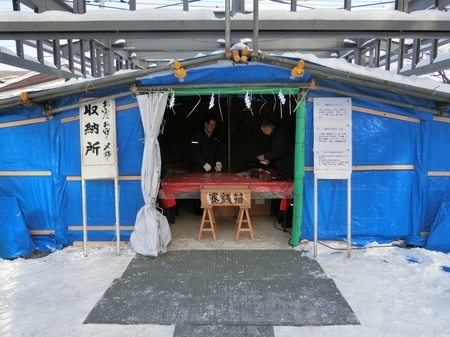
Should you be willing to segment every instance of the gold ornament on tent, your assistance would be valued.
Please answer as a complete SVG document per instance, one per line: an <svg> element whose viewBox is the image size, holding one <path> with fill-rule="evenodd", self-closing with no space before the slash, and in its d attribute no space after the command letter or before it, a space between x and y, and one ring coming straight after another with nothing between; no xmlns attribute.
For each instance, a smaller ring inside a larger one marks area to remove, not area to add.
<svg viewBox="0 0 450 337"><path fill-rule="evenodd" d="M302 77L304 73L304 69L305 63L302 59L300 59L297 64L297 66L292 69L291 72L291 79L293 79L296 77Z"/></svg>
<svg viewBox="0 0 450 337"><path fill-rule="evenodd" d="M186 70L182 67L180 62L179 61L175 59L173 63L174 74L180 81L184 81L184 79L186 76Z"/></svg>

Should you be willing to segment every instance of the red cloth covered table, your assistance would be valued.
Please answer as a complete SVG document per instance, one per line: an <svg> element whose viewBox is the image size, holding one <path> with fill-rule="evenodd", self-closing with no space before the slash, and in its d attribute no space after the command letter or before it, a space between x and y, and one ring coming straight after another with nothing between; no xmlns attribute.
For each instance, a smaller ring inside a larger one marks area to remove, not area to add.
<svg viewBox="0 0 450 337"><path fill-rule="evenodd" d="M161 182L161 188L159 194L161 201L162 207L167 208L174 206L176 203L175 199L198 199L200 196L200 190L202 186L209 185L223 185L236 187L241 186L250 187L253 199L291 199L293 196L294 186L293 182L289 180L283 181L275 181L265 182L256 178L244 177L235 173L173 173L167 175ZM288 200L282 201L281 205L290 205Z"/></svg>

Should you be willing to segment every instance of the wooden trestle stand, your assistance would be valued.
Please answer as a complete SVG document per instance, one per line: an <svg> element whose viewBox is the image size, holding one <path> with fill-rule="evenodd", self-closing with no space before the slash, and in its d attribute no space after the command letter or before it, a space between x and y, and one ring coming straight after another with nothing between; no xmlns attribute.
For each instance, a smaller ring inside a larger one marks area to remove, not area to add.
<svg viewBox="0 0 450 337"><path fill-rule="evenodd" d="M217 225L213 211L213 207L218 207L231 206L240 207L235 225L236 233L236 241L238 241L241 232L249 232L252 241L254 241L254 237L249 212L248 210L251 208L251 189L248 187L240 187L229 185L208 185L206 186L202 186L200 191L201 199L201 206L203 209L203 213L198 236L198 241L200 241L203 232L211 232L215 242L217 239L216 235ZM248 226L243 226L244 223Z"/></svg>

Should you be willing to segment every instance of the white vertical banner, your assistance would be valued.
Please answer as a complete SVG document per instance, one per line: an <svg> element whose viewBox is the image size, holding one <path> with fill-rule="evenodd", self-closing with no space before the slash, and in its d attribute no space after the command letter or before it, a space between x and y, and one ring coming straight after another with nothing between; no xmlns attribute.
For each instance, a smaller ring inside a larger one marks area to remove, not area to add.
<svg viewBox="0 0 450 337"><path fill-rule="evenodd" d="M114 179L115 193L116 238L117 248L117 254L120 255L120 230L119 201L118 168L117 149L116 134L115 101L103 99L95 100L90 99L80 106L79 110L80 132L80 143L82 186L83 237L84 251L84 255L87 256L87 243L88 239L87 226L86 182L86 180L107 179Z"/></svg>
<svg viewBox="0 0 450 337"><path fill-rule="evenodd" d="M352 162L352 102L351 97L324 97L322 98L314 98L314 143L313 147L314 151L314 257L317 258L318 222L318 179L347 179L347 257L351 257L351 184Z"/></svg>
<svg viewBox="0 0 450 337"><path fill-rule="evenodd" d="M81 155L82 179L114 179L118 176L117 163L116 129L115 108L115 104L114 100L100 100L94 102L90 101L80 107L80 133Z"/></svg>

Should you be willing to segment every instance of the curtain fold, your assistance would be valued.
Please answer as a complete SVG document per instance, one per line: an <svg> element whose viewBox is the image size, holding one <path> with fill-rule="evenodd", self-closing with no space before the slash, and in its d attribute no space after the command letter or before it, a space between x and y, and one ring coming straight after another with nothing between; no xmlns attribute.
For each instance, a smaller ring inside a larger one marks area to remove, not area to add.
<svg viewBox="0 0 450 337"><path fill-rule="evenodd" d="M141 95L137 96L138 103L142 122L145 134L144 149L141 172L141 187L145 204L137 213L134 231L132 233L130 239L133 249L139 254L157 257L160 252L167 252L167 247L172 238L169 224L166 218L156 206L159 189L161 170L161 160L159 143L157 139L161 125L165 109L167 98L167 93L154 93L147 95Z"/></svg>

